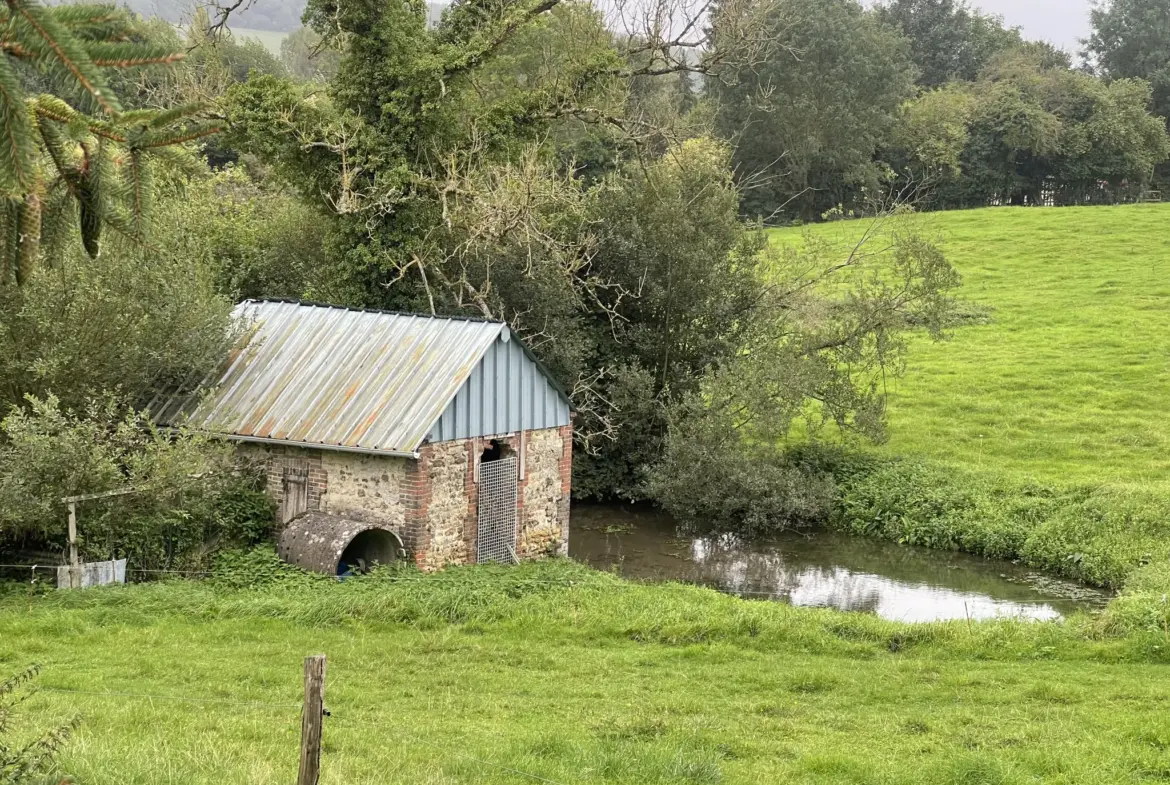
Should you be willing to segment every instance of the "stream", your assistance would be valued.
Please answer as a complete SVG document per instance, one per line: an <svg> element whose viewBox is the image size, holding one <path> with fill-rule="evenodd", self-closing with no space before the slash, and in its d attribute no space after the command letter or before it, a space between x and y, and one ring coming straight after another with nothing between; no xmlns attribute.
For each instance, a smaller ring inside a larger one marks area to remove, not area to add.
<svg viewBox="0 0 1170 785"><path fill-rule="evenodd" d="M630 579L691 582L754 599L769 599L798 605L868 612L887 619L919 622L954 619L1008 617L1036 620L1056 620L1075 611L1099 611L1112 596L1107 592L1047 576L1014 563L902 545L829 531L791 532L749 541L732 535L683 535L669 516L647 509L610 506L579 506L572 510L569 556L600 570L613 570Z"/></svg>

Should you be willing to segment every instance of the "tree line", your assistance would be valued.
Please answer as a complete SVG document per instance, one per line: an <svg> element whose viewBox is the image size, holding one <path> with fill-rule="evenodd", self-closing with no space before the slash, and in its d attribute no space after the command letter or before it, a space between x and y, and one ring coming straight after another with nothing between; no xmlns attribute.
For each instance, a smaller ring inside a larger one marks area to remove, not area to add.
<svg viewBox="0 0 1170 785"><path fill-rule="evenodd" d="M709 82L719 134L735 143L735 164L744 193L744 214L769 221L816 220L829 211L864 212L884 194L911 189L923 208L944 209L1013 204L1084 204L1133 200L1158 187L1167 156L1165 76L1170 9L1166 0L1127 0L1100 5L1093 13L1094 32L1076 68L1072 56L1045 43L1023 40L1020 32L958 0L888 0L869 10L853 0L795 0L777 5L768 18L777 47L763 63L747 63L730 78Z"/></svg>

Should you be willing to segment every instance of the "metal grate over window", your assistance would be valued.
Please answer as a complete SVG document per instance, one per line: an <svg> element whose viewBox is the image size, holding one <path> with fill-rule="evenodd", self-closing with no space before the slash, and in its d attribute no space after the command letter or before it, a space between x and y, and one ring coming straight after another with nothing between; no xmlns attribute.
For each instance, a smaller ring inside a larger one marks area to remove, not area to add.
<svg viewBox="0 0 1170 785"><path fill-rule="evenodd" d="M516 562L518 465L517 458L513 456L481 464L479 469L477 562L511 563Z"/></svg>

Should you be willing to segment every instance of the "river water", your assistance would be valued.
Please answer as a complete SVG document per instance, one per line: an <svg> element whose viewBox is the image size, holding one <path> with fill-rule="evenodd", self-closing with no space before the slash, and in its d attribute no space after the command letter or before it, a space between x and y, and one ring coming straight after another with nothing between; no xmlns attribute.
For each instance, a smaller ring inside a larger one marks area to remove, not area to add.
<svg viewBox="0 0 1170 785"><path fill-rule="evenodd" d="M901 545L826 531L805 534L790 532L748 542L732 535L691 536L680 533L671 518L651 510L606 506L582 506L573 509L569 556L602 570L614 570L631 579L685 581L752 598L777 600L796 605L868 612L893 620L916 621L1010 617L1038 620L1057 619L1077 610L1097 611L1110 599L1108 593L1048 577L1013 563Z"/></svg>

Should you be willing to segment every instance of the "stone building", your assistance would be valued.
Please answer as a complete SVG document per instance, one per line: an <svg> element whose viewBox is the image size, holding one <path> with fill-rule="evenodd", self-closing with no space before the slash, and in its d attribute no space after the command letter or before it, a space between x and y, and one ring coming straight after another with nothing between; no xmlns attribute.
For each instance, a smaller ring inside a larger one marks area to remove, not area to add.
<svg viewBox="0 0 1170 785"><path fill-rule="evenodd" d="M247 330L218 381L202 394L154 406L156 421L213 432L238 442L242 454L263 464L269 491L279 506L280 552L291 562L330 574L407 554L423 569L487 561L508 562L567 552L572 435L570 400L505 323L349 309L290 301L246 301L236 309Z"/></svg>

